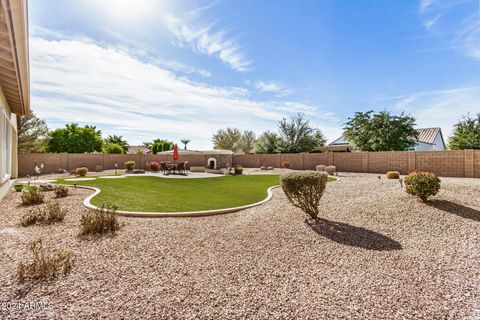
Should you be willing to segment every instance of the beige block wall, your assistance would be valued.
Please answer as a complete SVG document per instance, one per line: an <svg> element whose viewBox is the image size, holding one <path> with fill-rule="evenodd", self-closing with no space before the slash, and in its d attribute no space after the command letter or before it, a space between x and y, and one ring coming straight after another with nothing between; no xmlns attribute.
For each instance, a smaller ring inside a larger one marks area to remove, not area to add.
<svg viewBox="0 0 480 320"><path fill-rule="evenodd" d="M405 174L410 170L416 169L429 171L441 176L464 177L475 177L480 178L480 150L466 150L464 151L397 152L380 152L324 153L300 154L256 154L252 155L236 154L232 155L232 165L239 164L247 168L257 168L264 166L281 167L282 161L289 161L291 169L298 169L315 170L315 166L320 164L327 165L335 165L338 171L345 172L360 172L383 173L390 170L395 170ZM101 154L68 154L64 153L52 154L19 154L19 176L34 175L34 166L44 162L47 174L57 172L59 168L71 171L80 166L86 166L93 172L98 164L105 170L114 168L116 162L119 169L123 169L125 161L132 160L136 162L136 168L145 168L145 163L152 161L172 161L171 155L160 154L156 155L123 155ZM190 161L190 166L205 166L209 155L188 154L179 156L181 161Z"/></svg>

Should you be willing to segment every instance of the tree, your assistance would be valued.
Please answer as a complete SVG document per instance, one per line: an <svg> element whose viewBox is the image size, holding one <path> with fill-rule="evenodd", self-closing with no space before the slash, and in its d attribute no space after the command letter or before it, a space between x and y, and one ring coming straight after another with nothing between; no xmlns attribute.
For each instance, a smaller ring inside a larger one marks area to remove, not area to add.
<svg viewBox="0 0 480 320"><path fill-rule="evenodd" d="M110 143L105 145L104 144L103 152L109 154L125 154L124 149L121 145Z"/></svg>
<svg viewBox="0 0 480 320"><path fill-rule="evenodd" d="M238 148L244 152L247 153L252 153L255 146L256 140L256 136L254 132L250 131L246 130L248 131L244 131L242 135L238 144Z"/></svg>
<svg viewBox="0 0 480 320"><path fill-rule="evenodd" d="M184 145L184 150L187 150L187 144L191 142L191 140L189 139L182 139L181 141Z"/></svg>
<svg viewBox="0 0 480 320"><path fill-rule="evenodd" d="M173 149L175 147L174 146L173 142L161 139L156 139L151 143L150 148L151 149L153 154L157 154L159 152L168 151Z"/></svg>
<svg viewBox="0 0 480 320"><path fill-rule="evenodd" d="M355 148L364 151L402 151L412 149L415 145L416 133L414 129L416 119L403 113L398 116L392 115L387 111L383 111L375 114L373 110L367 112L357 112L353 118L349 118L344 127L344 136L345 140L353 144Z"/></svg>
<svg viewBox="0 0 480 320"><path fill-rule="evenodd" d="M25 153L44 152L47 146L48 140L48 128L45 121L38 118L32 113L28 115L21 118L20 125L18 133L18 153Z"/></svg>
<svg viewBox="0 0 480 320"><path fill-rule="evenodd" d="M239 145L241 137L242 136L240 130L233 128L228 128L226 129L221 129L216 132L212 137L212 141L214 145L214 149L219 149L235 151L239 150Z"/></svg>
<svg viewBox="0 0 480 320"><path fill-rule="evenodd" d="M279 152L280 137L275 133L268 131L267 131L260 135L257 141L256 142L254 150L255 153L261 153L266 154L275 153Z"/></svg>
<svg viewBox="0 0 480 320"><path fill-rule="evenodd" d="M105 144L113 144L118 145L123 149L123 153L126 153L128 150L128 142L125 140L124 140L122 136L118 135L110 135L104 140Z"/></svg>
<svg viewBox="0 0 480 320"><path fill-rule="evenodd" d="M279 123L280 144L279 145L281 153L292 153L309 152L316 148L323 147L325 144L326 140L320 130L312 127L309 122L309 121L304 118L304 114L300 113L290 117L289 121L284 117Z"/></svg>
<svg viewBox="0 0 480 320"><path fill-rule="evenodd" d="M93 152L95 151L100 152L102 151L103 141L101 137L101 131L97 130L95 126L90 126L80 127L75 123L68 124L63 128L57 129L49 133L49 138L47 149L50 152L61 152L78 153Z"/></svg>
<svg viewBox="0 0 480 320"><path fill-rule="evenodd" d="M476 118L469 115L463 117L458 123L454 125L454 134L449 139L449 148L453 150L457 150L472 149L480 150L480 113L476 114Z"/></svg>

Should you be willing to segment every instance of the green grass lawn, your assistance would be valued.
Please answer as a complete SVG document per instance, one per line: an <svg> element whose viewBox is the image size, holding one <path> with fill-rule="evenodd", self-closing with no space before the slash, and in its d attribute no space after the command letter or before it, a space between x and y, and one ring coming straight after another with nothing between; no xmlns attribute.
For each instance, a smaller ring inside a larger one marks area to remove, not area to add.
<svg viewBox="0 0 480 320"><path fill-rule="evenodd" d="M272 186L279 185L279 175L241 175L213 178L177 179L160 178L149 176L129 177L118 179L99 179L88 181L66 181L60 178L56 183L92 186L101 189L101 193L92 199L92 204L98 206L105 202L114 203L118 205L119 210L147 212L180 212L208 210L236 207L254 203L263 200L267 195L267 189Z"/></svg>

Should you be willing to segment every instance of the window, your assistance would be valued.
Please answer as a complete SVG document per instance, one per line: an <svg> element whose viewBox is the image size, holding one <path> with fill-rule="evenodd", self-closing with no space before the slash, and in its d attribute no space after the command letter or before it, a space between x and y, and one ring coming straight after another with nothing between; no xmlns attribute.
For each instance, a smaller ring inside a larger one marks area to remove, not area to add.
<svg viewBox="0 0 480 320"><path fill-rule="evenodd" d="M11 155L12 149L12 125L7 115L3 109L0 110L0 182L4 183L3 182L11 177L11 163L12 159Z"/></svg>

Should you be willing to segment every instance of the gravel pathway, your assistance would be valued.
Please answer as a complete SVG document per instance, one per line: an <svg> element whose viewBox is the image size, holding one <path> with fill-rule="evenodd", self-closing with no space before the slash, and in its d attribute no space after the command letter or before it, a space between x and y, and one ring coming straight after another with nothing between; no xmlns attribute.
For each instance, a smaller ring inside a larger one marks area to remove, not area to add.
<svg viewBox="0 0 480 320"><path fill-rule="evenodd" d="M321 220L314 225L306 224L305 215L289 204L280 189L275 190L273 199L264 205L236 213L210 217L154 219L138 218L121 218L127 225L114 236L87 240L77 238L80 214L86 210L80 203L91 191L72 188L72 195L60 202L70 209L63 224L17 228L18 219L27 209L18 206L19 194L11 192L0 204L0 301L47 302L45 310L35 312L24 309L17 311L0 310L0 315L12 318L123 319L139 318L226 319L251 318L255 319L328 318L415 319L478 319L480 306L480 179L442 179L442 190L430 204L421 203L401 190L398 181L378 179L376 175L344 174L338 182L329 183L322 201ZM69 249L77 253L77 262L71 273L56 280L27 285L16 284L12 277L18 262L26 258L25 248L28 242L39 236L53 249Z"/></svg>

